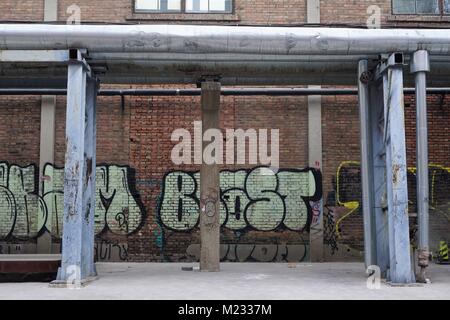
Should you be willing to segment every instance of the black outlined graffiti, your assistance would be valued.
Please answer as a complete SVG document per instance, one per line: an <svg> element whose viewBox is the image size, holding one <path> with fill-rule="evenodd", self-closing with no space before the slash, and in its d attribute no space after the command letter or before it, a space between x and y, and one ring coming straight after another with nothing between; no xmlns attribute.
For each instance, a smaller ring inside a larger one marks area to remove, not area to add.
<svg viewBox="0 0 450 320"><path fill-rule="evenodd" d="M96 261L100 261L121 262L128 261L128 244L124 243L119 243L119 241L110 241L102 240L96 242L94 248L94 256Z"/></svg>
<svg viewBox="0 0 450 320"><path fill-rule="evenodd" d="M252 169L235 171L225 170L220 173L220 185L221 189L220 200L221 225L232 230L243 230L249 228L262 231L270 231L282 229L297 231L308 231L312 220L313 212L311 203L318 201L322 198L321 179L321 173L315 169L280 169L277 174L268 175L267 167L257 167ZM172 171L165 175L162 194L158 212L159 219L165 228L176 231L189 231L197 227L199 218L199 172Z"/></svg>
<svg viewBox="0 0 450 320"><path fill-rule="evenodd" d="M285 245L277 244L222 244L220 248L220 257L222 262L302 262L308 260L308 255L309 245L305 243L298 243L296 244L289 244ZM200 259L200 244L191 244L187 250L187 256L191 259L197 261Z"/></svg>
<svg viewBox="0 0 450 320"><path fill-rule="evenodd" d="M61 237L62 229L64 197L64 169L56 167L51 164L46 164L41 179L39 179L39 169L34 165L23 167L0 162L0 239L25 239L34 238L47 231L57 238ZM98 165L96 171L96 197L95 220L95 231L97 235L107 229L118 235L130 235L142 227L145 217L145 210L134 184L134 170L127 166L107 165ZM39 195L39 180L42 180L42 196Z"/></svg>
<svg viewBox="0 0 450 320"><path fill-rule="evenodd" d="M31 165L24 167L10 164L6 162L0 162L0 239L24 239L38 236L40 232L46 224L46 206L42 199L38 193L38 186L36 176L38 171L36 165Z"/></svg>

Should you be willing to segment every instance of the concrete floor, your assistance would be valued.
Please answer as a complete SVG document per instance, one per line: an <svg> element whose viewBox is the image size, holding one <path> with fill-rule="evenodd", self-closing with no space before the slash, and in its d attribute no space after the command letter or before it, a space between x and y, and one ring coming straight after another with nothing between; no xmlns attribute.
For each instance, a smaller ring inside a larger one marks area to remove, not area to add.
<svg viewBox="0 0 450 320"><path fill-rule="evenodd" d="M0 283L0 299L159 299L163 300L178 299L226 299L238 300L242 299L261 300L284 299L376 299L450 299L450 266L431 265L429 274L432 278L433 284L410 287L391 287L383 282L379 290L367 289L363 263L334 263L289 265L280 263L223 263L221 273L203 273L196 271L181 271L182 266L192 266L192 264L166 263L139 264L135 263L97 263L100 278L83 289L66 289L50 288L44 283Z"/></svg>

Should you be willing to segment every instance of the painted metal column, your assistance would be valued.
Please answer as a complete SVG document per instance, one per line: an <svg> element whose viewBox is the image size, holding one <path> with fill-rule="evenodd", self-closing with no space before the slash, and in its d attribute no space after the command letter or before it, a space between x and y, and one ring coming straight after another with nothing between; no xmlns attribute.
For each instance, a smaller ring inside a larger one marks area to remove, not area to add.
<svg viewBox="0 0 450 320"><path fill-rule="evenodd" d="M428 52L425 50L419 50L413 54L411 64L411 73L415 73L416 103L416 115L417 119L416 123L417 129L416 136L417 146L416 150L417 168L416 176L417 194L417 209L419 229L419 241L418 264L421 269L417 277L418 282L426 282L426 276L425 271L428 266L429 258L430 254L429 249L429 185L428 152L428 139L427 116L426 73L430 71L430 64Z"/></svg>
<svg viewBox="0 0 450 320"><path fill-rule="evenodd" d="M389 235L389 245L390 259L389 280L393 283L410 283L416 281L411 266L411 253L409 233L408 199L406 149L403 86L403 55L397 53L390 56L385 65L386 66L383 72L383 83L385 107L384 109L385 121L385 137L384 141L386 146L386 174L387 192Z"/></svg>
<svg viewBox="0 0 450 320"><path fill-rule="evenodd" d="M97 86L96 82L90 78L90 70L81 55L81 51L71 50L71 60L68 67L67 102L66 139L67 146L64 177L64 207L62 249L62 265L58 274L58 280L54 283L61 283L69 285L81 285L95 275L94 256L94 228L93 217L95 202L95 105Z"/></svg>
<svg viewBox="0 0 450 320"><path fill-rule="evenodd" d="M382 277L386 279L389 266L389 245L388 222L386 179L386 151L384 141L384 106L383 81L372 81L369 87L370 111L370 121L371 147L372 151L371 160L372 169L371 176L372 176L373 204L372 210L374 215L376 252L376 264L380 269Z"/></svg>
<svg viewBox="0 0 450 320"><path fill-rule="evenodd" d="M90 77L87 78L86 95L86 105L85 116L86 120L85 139L85 169L85 188L83 196L83 211L87 218L83 225L83 239L86 239L82 243L83 247L82 250L86 255L87 259L84 260L84 268L89 276L94 276L97 274L94 262L95 224L95 201L96 189L95 185L96 179L96 138L97 134L96 125L96 118L98 83L97 79Z"/></svg>
<svg viewBox="0 0 450 320"><path fill-rule="evenodd" d="M220 270L220 176L218 164L207 164L203 158L200 175L200 224L201 242L200 265L200 271L206 271L215 272ZM203 134L210 129L220 129L220 107L221 85L219 82L211 81L203 81L201 87L202 91L201 102ZM203 142L202 155L208 143L209 142Z"/></svg>
<svg viewBox="0 0 450 320"><path fill-rule="evenodd" d="M376 246L374 213L373 188L373 170L372 161L373 151L372 153L371 130L370 103L369 82L370 80L367 60L361 60L358 66L358 83L359 101L360 123L361 168L362 202L364 225L364 248L366 268L376 264Z"/></svg>

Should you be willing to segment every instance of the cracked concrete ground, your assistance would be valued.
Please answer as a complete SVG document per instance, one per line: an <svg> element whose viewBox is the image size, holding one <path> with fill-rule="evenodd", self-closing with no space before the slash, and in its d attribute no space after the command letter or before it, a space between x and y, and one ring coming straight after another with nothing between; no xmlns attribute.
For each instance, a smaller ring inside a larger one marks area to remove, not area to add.
<svg viewBox="0 0 450 320"><path fill-rule="evenodd" d="M391 287L383 282L378 290L367 289L363 263L288 264L282 263L222 263L220 273L206 273L195 271L182 271L182 267L197 265L182 263L97 263L99 279L80 289L67 289L49 288L47 283L0 283L0 299L155 299L162 300L179 299L183 300L198 299L216 300L221 299L247 299L256 300L289 299L298 300L317 299L321 300L338 299L450 299L450 266L430 265L429 275L434 283L409 287Z"/></svg>

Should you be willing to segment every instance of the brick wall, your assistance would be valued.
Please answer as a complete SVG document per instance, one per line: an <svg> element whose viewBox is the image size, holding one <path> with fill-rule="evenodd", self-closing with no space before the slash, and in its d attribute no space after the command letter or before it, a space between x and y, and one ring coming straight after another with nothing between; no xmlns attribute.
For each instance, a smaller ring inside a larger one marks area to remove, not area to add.
<svg viewBox="0 0 450 320"><path fill-rule="evenodd" d="M0 3L0 17L1 21L21 21L25 22L38 21L42 21L44 16L44 0L25 0L21 1L17 0L2 0Z"/></svg>
<svg viewBox="0 0 450 320"><path fill-rule="evenodd" d="M301 97L222 97L221 128L263 128L280 129L280 172L273 177L255 178L255 165L222 165L222 259L229 261L301 261L309 259L309 234L306 228L314 214L314 204L320 194L324 202L324 237L327 260L361 259L363 229L360 205L359 148L359 117L356 97L323 97L323 160L321 181L315 171L308 169L308 123L306 99ZM173 129L186 128L192 132L193 121L200 120L199 97L156 97L126 98L122 109L121 98L102 97L98 100L96 226L96 251L98 260L167 261L190 261L198 258L199 243L197 191L199 165L175 166L169 158L175 143L170 140ZM40 129L40 97L1 97L0 102L0 161L4 161L0 171L0 247L34 242L37 231L46 226L51 232L55 243L59 242L62 220L62 172L65 150L65 97L57 98L55 163L46 166L42 183L46 193L40 198L38 194L39 135ZM67 8L74 3L80 6L82 22L181 23L186 16L189 23L260 24L301 24L306 22L306 1L258 1L236 0L234 14L197 16L132 14L132 0L108 1L78 1L60 0L59 5L59 20L64 21L68 18ZM432 223L436 242L442 234L448 234L449 172L450 160L449 97L433 96L429 100L430 146L430 162L437 166L431 169ZM375 4L382 8L382 23L404 25L390 14L390 1L344 1L321 1L321 21L327 24L364 24L367 19L366 7ZM3 1L0 5L0 20L43 20L42 1ZM409 166L415 166L415 108L413 99L406 98L407 149ZM17 225L12 224L8 199L25 199L29 203L17 202L19 217ZM38 218L41 203L46 203L51 218L45 223ZM410 173L411 210L414 211L414 169ZM438 22L414 21L406 24L431 25Z"/></svg>

